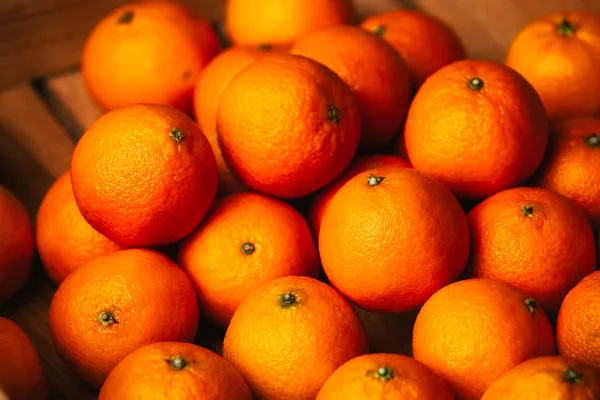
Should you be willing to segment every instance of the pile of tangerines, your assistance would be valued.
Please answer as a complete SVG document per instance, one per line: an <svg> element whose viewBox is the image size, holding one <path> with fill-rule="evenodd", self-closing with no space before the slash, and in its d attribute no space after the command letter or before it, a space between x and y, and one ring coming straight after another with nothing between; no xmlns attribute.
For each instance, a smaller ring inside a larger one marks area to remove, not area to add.
<svg viewBox="0 0 600 400"><path fill-rule="evenodd" d="M107 111L84 133L73 154L71 168L53 184L39 208L35 229L36 247L48 275L59 285L50 307L49 324L55 348L68 366L100 392L100 399L504 399L599 399L600 389L600 278L594 229L600 225L600 16L585 12L566 12L545 16L523 28L510 47L505 64L468 59L459 38L444 22L422 12L400 10L370 17L357 27L350 0L229 0L225 28L232 45L225 49L208 23L178 3L154 0L122 6L103 19L89 36L83 53L82 74L90 95ZM23 206L5 189L0 194L0 303L5 302L28 279L35 238ZM1 368L0 385L11 399L40 399L46 389L37 354L23 332L12 322L0 318L0 359L11 361L9 369ZM412 357L396 354L370 354L365 328L353 308L393 314L419 310L413 329ZM226 329L222 357L193 343L198 331L208 322Z"/></svg>

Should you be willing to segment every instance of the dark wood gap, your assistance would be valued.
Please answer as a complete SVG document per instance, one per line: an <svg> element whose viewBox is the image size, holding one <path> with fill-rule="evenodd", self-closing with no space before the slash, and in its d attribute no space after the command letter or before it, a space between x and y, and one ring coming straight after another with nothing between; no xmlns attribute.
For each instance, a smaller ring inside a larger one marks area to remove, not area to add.
<svg viewBox="0 0 600 400"><path fill-rule="evenodd" d="M40 98L46 105L53 115L64 128L72 139L77 142L84 132L84 128L79 124L74 116L68 108L48 86L46 79L43 78L39 79L31 80L31 85Z"/></svg>

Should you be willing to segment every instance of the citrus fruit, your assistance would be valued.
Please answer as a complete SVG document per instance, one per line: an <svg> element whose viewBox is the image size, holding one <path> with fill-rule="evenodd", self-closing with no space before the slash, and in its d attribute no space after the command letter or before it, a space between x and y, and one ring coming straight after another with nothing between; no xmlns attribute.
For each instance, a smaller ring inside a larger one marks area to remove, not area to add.
<svg viewBox="0 0 600 400"><path fill-rule="evenodd" d="M309 219L314 237L317 238L324 213L333 197L345 183L358 174L379 167L396 165L411 168L410 163L403 158L391 155L381 154L372 154L360 156L354 159L346 171L329 185L325 187L313 198L309 212Z"/></svg>
<svg viewBox="0 0 600 400"><path fill-rule="evenodd" d="M71 167L71 176L75 200L82 214L91 226L118 244L129 247L145 247L168 244L183 238L197 226L208 210L215 196L218 177L216 162L208 141L195 123L184 114L171 107L156 105L136 105L115 110L103 115L90 126L78 143L74 151Z"/></svg>
<svg viewBox="0 0 600 400"><path fill-rule="evenodd" d="M193 344L177 342L158 342L141 347L128 355L111 371L100 392L98 400L164 399L166 395L181 400L211 400L216 399L239 400L252 400L252 396L246 383L239 373L224 359L211 351Z"/></svg>
<svg viewBox="0 0 600 400"><path fill-rule="evenodd" d="M59 283L71 272L95 257L120 250L122 247L108 239L90 226L81 214L76 204L72 189L69 170L55 181L46 194L38 210L36 221L36 245L45 270L54 282Z"/></svg>
<svg viewBox="0 0 600 400"><path fill-rule="evenodd" d="M368 345L364 328L354 310L341 295L328 285L312 278L291 276L270 281L253 290L243 301L235 313L227 330L224 341L223 354L244 377L252 390L255 399L268 400L282 399L297 400L315 399L320 389L328 378L340 365L357 356L367 353Z"/></svg>
<svg viewBox="0 0 600 400"><path fill-rule="evenodd" d="M600 271L595 271L578 283L566 296L560 308L556 325L556 333L558 349L561 355L572 358L587 364L600 368L600 335L598 331L598 321L600 321Z"/></svg>
<svg viewBox="0 0 600 400"><path fill-rule="evenodd" d="M12 192L0 185L0 303L2 305L24 286L31 273L34 248L34 238L32 225L26 210L22 203Z"/></svg>
<svg viewBox="0 0 600 400"><path fill-rule="evenodd" d="M513 285L535 299L547 313L556 313L566 294L582 279L596 269L596 254L594 234L584 212L564 197L544 189L523 187L511 189L495 194L477 205L468 213L468 217L471 236L470 275L479 278L490 278L504 281Z"/></svg>
<svg viewBox="0 0 600 400"><path fill-rule="evenodd" d="M550 119L555 120L573 117L598 115L600 111L600 80L595 67L600 57L600 15L587 11L570 11L546 15L532 21L520 31L511 44L506 59L506 64L520 73L529 81L540 95Z"/></svg>
<svg viewBox="0 0 600 400"><path fill-rule="evenodd" d="M204 68L199 77L194 92L194 107L196 119L202 131L208 138L216 158L219 172L219 182L218 195L226 195L244 191L244 187L231 171L225 162L218 144L216 125L217 109L221 95L229 83L239 72L258 58L271 50L270 46L238 46L227 49L218 55Z"/></svg>
<svg viewBox="0 0 600 400"><path fill-rule="evenodd" d="M538 307L535 301L516 288L503 282L489 279L469 279L453 283L436 292L424 305L417 316L413 333L413 354L415 359L422 362L449 383L458 399L479 399L493 382L506 372L529 358L554 354L554 336L552 328L542 309Z"/></svg>
<svg viewBox="0 0 600 400"><path fill-rule="evenodd" d="M198 306L193 286L183 271L164 255L152 250L132 249L120 251L95 258L71 273L60 285L53 298L50 306L49 321L50 331L56 350L67 365L92 386L99 388L115 365L131 352L147 344L163 341L193 342L198 325Z"/></svg>
<svg viewBox="0 0 600 400"><path fill-rule="evenodd" d="M449 187L459 198L474 199L487 197L504 189L521 184L531 176L542 161L547 144L549 127L542 103L535 91L518 73L503 65L486 61L465 60L456 62L440 69L425 82L415 97L408 114L404 134L406 150L410 162L415 168L433 176Z"/></svg>
<svg viewBox="0 0 600 400"><path fill-rule="evenodd" d="M225 18L226 30L231 41L236 44L260 45L265 44L291 44L301 37L319 30L332 26L354 22L354 11L352 0L228 0L225 12Z"/></svg>
<svg viewBox="0 0 600 400"><path fill-rule="evenodd" d="M340 399L355 400L368 400L377 398L389 400L407 400L411 399L428 400L453 400L454 396L446 383L418 361L400 354L385 354L379 353L365 355L354 358L339 367L328 379L317 396L317 400L336 400Z"/></svg>
<svg viewBox="0 0 600 400"><path fill-rule="evenodd" d="M260 194L247 192L226 197L217 201L208 216L194 233L185 240L181 247L179 255L179 264L186 272L192 281L198 294L201 307L208 317L221 326L226 327L238 306L250 291L261 284L276 278L292 275L306 275L318 278L320 266L317 251L308 225L300 213L289 205L280 201Z"/></svg>
<svg viewBox="0 0 600 400"><path fill-rule="evenodd" d="M298 40L289 52L308 57L325 65L338 74L350 88L358 100L361 113L362 131L359 149L364 152L372 152L390 144L398 132L405 118L409 103L410 91L410 80L406 65L396 51L384 41L358 27L348 26L336 26L304 37Z"/></svg>
<svg viewBox="0 0 600 400"><path fill-rule="evenodd" d="M8 400L42 400L46 399L47 393L47 384L46 380L39 357L31 341L25 332L14 322L9 319L0 316L0 361L0 396L3 391Z"/></svg>
<svg viewBox="0 0 600 400"><path fill-rule="evenodd" d="M366 30L382 38L393 46L400 54L408 66L415 90L432 74L442 67L466 57L465 50L461 41L453 29L440 19L426 13L414 10L395 10L371 16L362 22L361 27Z"/></svg>
<svg viewBox="0 0 600 400"><path fill-rule="evenodd" d="M84 83L88 92L101 108L109 110L139 103L150 103L163 104L175 107L186 113L191 113L193 89L199 73L218 51L219 42L209 23L202 18L193 14L187 7L175 1L155 0L144 0L120 6L99 21L87 38L83 49L81 70Z"/></svg>
<svg viewBox="0 0 600 400"><path fill-rule="evenodd" d="M594 224L600 226L600 187L596 184L600 179L600 119L594 118L577 118L557 122L552 128L546 160L539 172L537 185L550 189L563 195L571 200L583 209Z"/></svg>
<svg viewBox="0 0 600 400"><path fill-rule="evenodd" d="M469 251L469 235L466 217L458 202L448 189L432 178L415 170L399 166L388 166L363 172L353 177L335 194L324 213L319 234L319 247L323 268L331 284L358 307L371 311L386 312L403 312L419 307L436 291L458 278L465 266Z"/></svg>
<svg viewBox="0 0 600 400"><path fill-rule="evenodd" d="M482 398L482 400L517 400L540 399L573 400L591 400L600 398L600 370L561 356L547 356L534 358L523 362L506 373L491 385Z"/></svg>
<svg viewBox="0 0 600 400"><path fill-rule="evenodd" d="M330 69L314 61L301 56L275 53L260 58L240 72L228 85L221 97L217 117L218 140L225 160L231 169L247 187L276 197L289 198L303 197L328 184L347 167L354 155L360 138L361 125L358 103L348 86Z"/></svg>

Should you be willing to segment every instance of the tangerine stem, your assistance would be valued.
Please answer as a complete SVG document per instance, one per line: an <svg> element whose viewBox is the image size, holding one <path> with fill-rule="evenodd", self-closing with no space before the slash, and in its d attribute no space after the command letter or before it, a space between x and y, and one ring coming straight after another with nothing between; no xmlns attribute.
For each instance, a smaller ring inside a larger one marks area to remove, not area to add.
<svg viewBox="0 0 600 400"><path fill-rule="evenodd" d="M558 34L564 37L569 37L573 35L576 31L577 29L575 25L570 22L565 18L563 18L560 22L557 27Z"/></svg>
<svg viewBox="0 0 600 400"><path fill-rule="evenodd" d="M246 242L242 244L241 249L242 253L243 253L246 255L250 255L254 253L255 249L254 243Z"/></svg>
<svg viewBox="0 0 600 400"><path fill-rule="evenodd" d="M381 176L377 176L373 174L372 174L367 178L367 182L370 187L378 186L385 178L386 177Z"/></svg>
<svg viewBox="0 0 600 400"><path fill-rule="evenodd" d="M181 370L187 366L188 362L179 354L168 360L166 360L167 362L173 370Z"/></svg>
<svg viewBox="0 0 600 400"><path fill-rule="evenodd" d="M118 22L120 24L129 24L133 20L134 14L132 10L127 10L119 17Z"/></svg>
<svg viewBox="0 0 600 400"><path fill-rule="evenodd" d="M586 145L590 147L600 147L600 135L599 137L596 133L592 133L591 135L586 136L583 138Z"/></svg>
<svg viewBox="0 0 600 400"><path fill-rule="evenodd" d="M294 294L292 293L286 293L281 296L281 304L287 307L292 305L296 302L296 298Z"/></svg>
<svg viewBox="0 0 600 400"><path fill-rule="evenodd" d="M568 368L563 375L563 379L567 382L573 384L579 384L582 382L583 374L578 373L575 369L569 366Z"/></svg>

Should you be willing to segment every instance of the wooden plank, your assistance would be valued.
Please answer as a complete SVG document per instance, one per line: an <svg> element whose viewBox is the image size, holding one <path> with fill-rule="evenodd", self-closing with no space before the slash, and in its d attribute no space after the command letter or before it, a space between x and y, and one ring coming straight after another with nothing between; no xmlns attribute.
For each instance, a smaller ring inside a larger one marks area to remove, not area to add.
<svg viewBox="0 0 600 400"><path fill-rule="evenodd" d="M84 88L80 72L76 71L70 73L59 75L47 81L47 86L50 91L64 106L70 115L80 127L80 135L86 129L98 118L102 115L102 112L90 98Z"/></svg>
<svg viewBox="0 0 600 400"><path fill-rule="evenodd" d="M0 88L24 82L32 77L40 77L70 68L79 64L81 51L86 37L97 22L117 6L130 2L126 0L52 0L2 0L0 4ZM210 20L218 19L223 13L225 0L183 0Z"/></svg>
<svg viewBox="0 0 600 400"><path fill-rule="evenodd" d="M32 220L45 193L56 177L68 168L73 147L73 142L48 111L44 104L29 86L20 86L0 94L0 184L8 188L24 202ZM24 288L10 301L0 309L0 314L13 320L28 334L40 356L48 380L51 399L96 399L96 393L68 370L60 360L53 347L48 328L48 308L56 287L45 274L38 257L36 257L32 276Z"/></svg>
<svg viewBox="0 0 600 400"><path fill-rule="evenodd" d="M600 12L600 1L595 0L461 0L410 0L414 6L435 15L453 26L465 44L470 58L481 59L486 59L503 62L510 44L518 32L528 23L534 19L553 12L579 9Z"/></svg>

